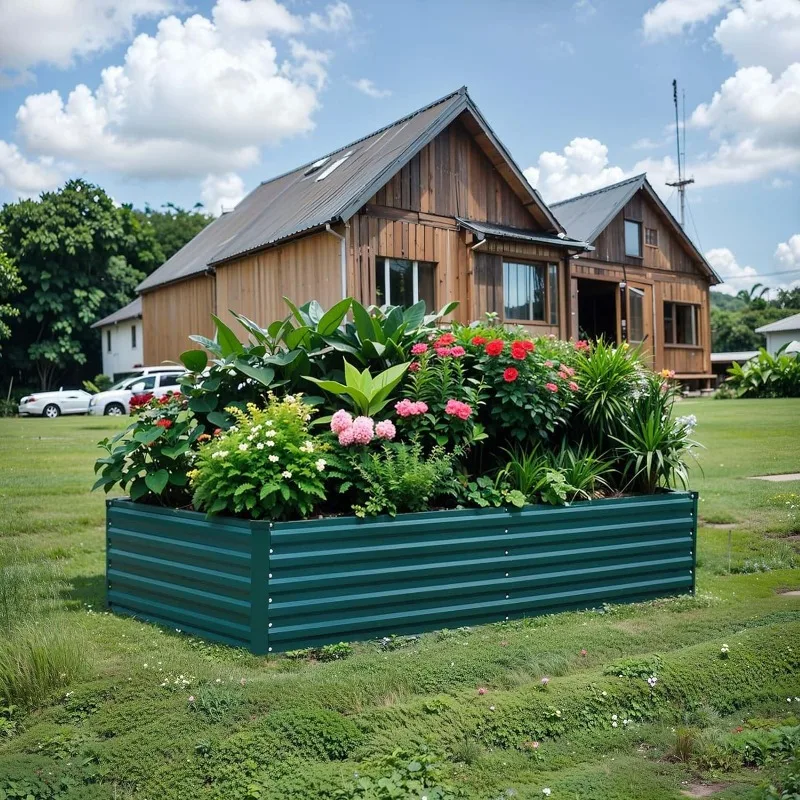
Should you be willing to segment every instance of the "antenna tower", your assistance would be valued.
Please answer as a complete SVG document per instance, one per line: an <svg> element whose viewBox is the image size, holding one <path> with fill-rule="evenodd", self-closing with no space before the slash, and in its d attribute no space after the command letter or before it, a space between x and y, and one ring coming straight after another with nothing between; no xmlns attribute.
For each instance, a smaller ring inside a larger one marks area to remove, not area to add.
<svg viewBox="0 0 800 800"><path fill-rule="evenodd" d="M667 182L666 185L677 188L679 193L680 213L680 225L685 228L685 197L686 187L694 182L694 178L684 179L685 157L685 91L683 95L683 149L681 146L681 128L679 122L678 91L677 86L677 80L673 79L673 96L675 111L675 123L677 154L678 176L677 181L671 182Z"/></svg>

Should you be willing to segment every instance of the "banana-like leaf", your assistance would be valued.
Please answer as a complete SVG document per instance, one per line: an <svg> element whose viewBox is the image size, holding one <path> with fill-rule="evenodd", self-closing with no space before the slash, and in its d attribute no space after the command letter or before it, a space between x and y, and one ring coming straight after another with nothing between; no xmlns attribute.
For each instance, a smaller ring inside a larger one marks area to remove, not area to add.
<svg viewBox="0 0 800 800"><path fill-rule="evenodd" d="M317 326L317 332L320 336L325 337L334 333L338 328L352 305L352 298L348 297L338 302L322 315Z"/></svg>
<svg viewBox="0 0 800 800"><path fill-rule="evenodd" d="M273 380L275 372L272 368L254 366L240 359L235 362L236 368L245 375L260 383L265 387L269 387Z"/></svg>
<svg viewBox="0 0 800 800"><path fill-rule="evenodd" d="M222 356L226 358L232 355L237 355L244 352L244 348L242 344L230 328L215 315L211 315L217 330L217 340L221 349Z"/></svg>
<svg viewBox="0 0 800 800"><path fill-rule="evenodd" d="M191 340L200 344L210 352L218 357L222 358L222 351L218 343L201 335L194 335L194 334L187 337Z"/></svg>

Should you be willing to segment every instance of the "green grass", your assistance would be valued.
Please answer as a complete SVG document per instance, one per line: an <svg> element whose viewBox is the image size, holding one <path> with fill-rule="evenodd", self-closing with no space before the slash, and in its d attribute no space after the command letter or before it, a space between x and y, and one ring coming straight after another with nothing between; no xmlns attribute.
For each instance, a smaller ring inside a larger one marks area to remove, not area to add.
<svg viewBox="0 0 800 800"><path fill-rule="evenodd" d="M56 421L0 419L0 691L12 697L14 710L0 702L0 795L12 785L36 798L210 798L301 798L382 796L355 791L355 775L404 775L405 766L428 751L440 764L431 777L445 796L534 798L550 787L553 798L678 799L688 784L711 780L725 786L716 798L747 797L781 765L753 769L734 753L737 735L798 723L794 696L800 694L800 599L780 592L799 588L800 484L748 481L750 475L799 471L800 401L682 401L679 413L698 415L697 438L706 446L691 482L701 492L698 595L398 639L386 650L376 642L355 643L351 657L326 663L280 657L263 659L103 611L104 497L89 493L97 441L125 421L62 417ZM659 680L652 691L643 677L655 671ZM438 796L430 788L398 797ZM633 722L612 728L611 714ZM388 767L386 759L397 747L403 750Z"/></svg>

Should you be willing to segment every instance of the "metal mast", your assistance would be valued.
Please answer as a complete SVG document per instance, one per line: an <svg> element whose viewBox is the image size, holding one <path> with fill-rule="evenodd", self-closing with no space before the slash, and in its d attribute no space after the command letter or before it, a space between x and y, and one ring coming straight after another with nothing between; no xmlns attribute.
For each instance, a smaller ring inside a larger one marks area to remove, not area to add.
<svg viewBox="0 0 800 800"><path fill-rule="evenodd" d="M675 122L677 154L678 177L677 181L667 182L666 185L677 188L679 193L680 213L680 225L685 228L685 193L687 185L694 183L694 179L685 179L683 173L685 157L685 98L684 101L684 147L682 153L681 146L681 132L679 120L678 95L677 87L677 80L673 79L673 95L675 110Z"/></svg>

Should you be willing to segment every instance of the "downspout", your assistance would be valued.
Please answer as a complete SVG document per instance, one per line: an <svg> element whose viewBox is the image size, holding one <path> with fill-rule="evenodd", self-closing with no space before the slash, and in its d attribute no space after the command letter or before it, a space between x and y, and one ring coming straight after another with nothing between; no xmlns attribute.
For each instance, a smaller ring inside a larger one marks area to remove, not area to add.
<svg viewBox="0 0 800 800"><path fill-rule="evenodd" d="M347 281L346 258L346 237L338 233L332 229L330 223L326 223L325 228L326 231L340 240L340 274L342 299L347 299Z"/></svg>

